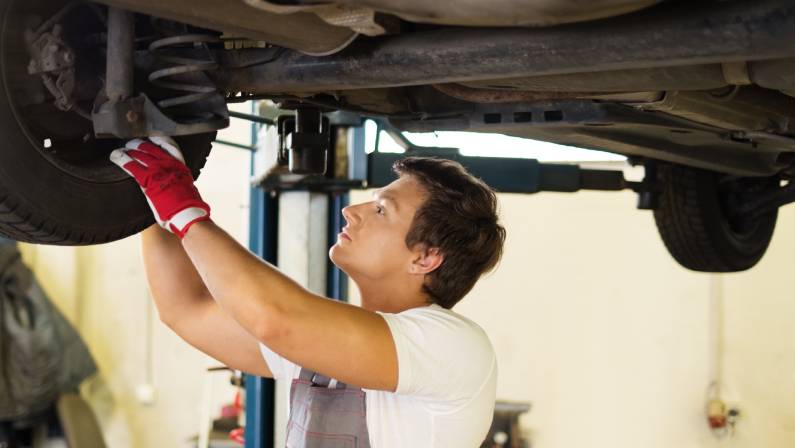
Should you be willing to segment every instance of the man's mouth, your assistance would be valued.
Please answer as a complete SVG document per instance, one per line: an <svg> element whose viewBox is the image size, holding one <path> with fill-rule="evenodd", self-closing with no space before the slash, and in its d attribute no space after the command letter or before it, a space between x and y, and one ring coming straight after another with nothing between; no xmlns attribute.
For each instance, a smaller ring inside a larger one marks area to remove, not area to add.
<svg viewBox="0 0 795 448"><path fill-rule="evenodd" d="M343 239L347 239L348 241L352 241L352 239L348 233L347 232L346 228L343 228L341 232L338 234L339 238Z"/></svg>

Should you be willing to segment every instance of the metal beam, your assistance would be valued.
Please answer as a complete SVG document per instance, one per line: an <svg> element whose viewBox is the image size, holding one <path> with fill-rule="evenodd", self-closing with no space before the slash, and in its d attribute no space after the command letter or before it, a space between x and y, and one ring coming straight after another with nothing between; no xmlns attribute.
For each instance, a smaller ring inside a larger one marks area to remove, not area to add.
<svg viewBox="0 0 795 448"><path fill-rule="evenodd" d="M260 124L270 125L274 125L275 121L265 117L257 115L238 112L230 110L229 113L229 117L241 119L249 121Z"/></svg>
<svg viewBox="0 0 795 448"><path fill-rule="evenodd" d="M646 68L785 58L795 56L795 0L734 1L719 2L670 2L636 13L587 23L543 28L463 28L449 27L437 30L358 40L345 50L332 56L316 57L289 51L271 63L217 73L227 90L259 93L320 91L433 84L573 73L588 73L624 69Z"/></svg>
<svg viewBox="0 0 795 448"><path fill-rule="evenodd" d="M134 76L133 63L135 28L135 18L133 13L116 7L110 7L108 11L108 25L105 92L109 101L120 101L128 99L133 93Z"/></svg>
<svg viewBox="0 0 795 448"><path fill-rule="evenodd" d="M392 169L394 162L408 156L433 157L455 160L460 163L471 173L482 180L492 188L501 193L522 193L529 194L541 192L575 192L583 190L618 191L637 188L637 183L625 181L622 170L599 170L583 169L574 164L546 164L534 159L506 158L464 156L445 151L439 152L431 150L414 150L403 154L374 152L368 156L368 180L367 184L369 188L381 188L398 178Z"/></svg>

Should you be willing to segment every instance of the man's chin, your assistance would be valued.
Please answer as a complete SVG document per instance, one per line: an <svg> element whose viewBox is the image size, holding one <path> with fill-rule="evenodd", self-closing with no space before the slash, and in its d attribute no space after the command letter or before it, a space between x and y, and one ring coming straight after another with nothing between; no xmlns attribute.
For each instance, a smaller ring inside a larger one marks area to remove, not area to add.
<svg viewBox="0 0 795 448"><path fill-rule="evenodd" d="M335 266L336 266L342 271L347 273L345 266L344 258L340 252L342 250L339 244L334 244L329 250L329 258Z"/></svg>

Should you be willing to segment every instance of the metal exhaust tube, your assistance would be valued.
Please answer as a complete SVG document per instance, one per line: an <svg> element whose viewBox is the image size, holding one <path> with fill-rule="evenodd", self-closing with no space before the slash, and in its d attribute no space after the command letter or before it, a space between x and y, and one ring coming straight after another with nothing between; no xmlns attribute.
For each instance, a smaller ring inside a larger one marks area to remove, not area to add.
<svg viewBox="0 0 795 448"><path fill-rule="evenodd" d="M633 14L592 22L546 28L448 28L432 31L359 40L342 52L326 57L314 57L287 50L280 58L266 64L218 72L216 81L226 90L258 93L281 92L305 92L434 84L530 76L596 72L625 69L666 67L795 57L795 0L728 1L693 4L689 2L666 3Z"/></svg>

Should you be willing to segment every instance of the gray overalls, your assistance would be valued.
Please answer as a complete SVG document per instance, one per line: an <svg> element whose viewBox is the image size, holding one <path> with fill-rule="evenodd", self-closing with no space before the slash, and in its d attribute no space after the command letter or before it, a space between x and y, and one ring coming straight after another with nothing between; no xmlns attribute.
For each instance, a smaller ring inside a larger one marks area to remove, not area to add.
<svg viewBox="0 0 795 448"><path fill-rule="evenodd" d="M287 431L286 448L370 448L366 417L365 393L362 389L350 387L344 384L302 368L299 377L292 382L290 397L291 408Z"/></svg>

